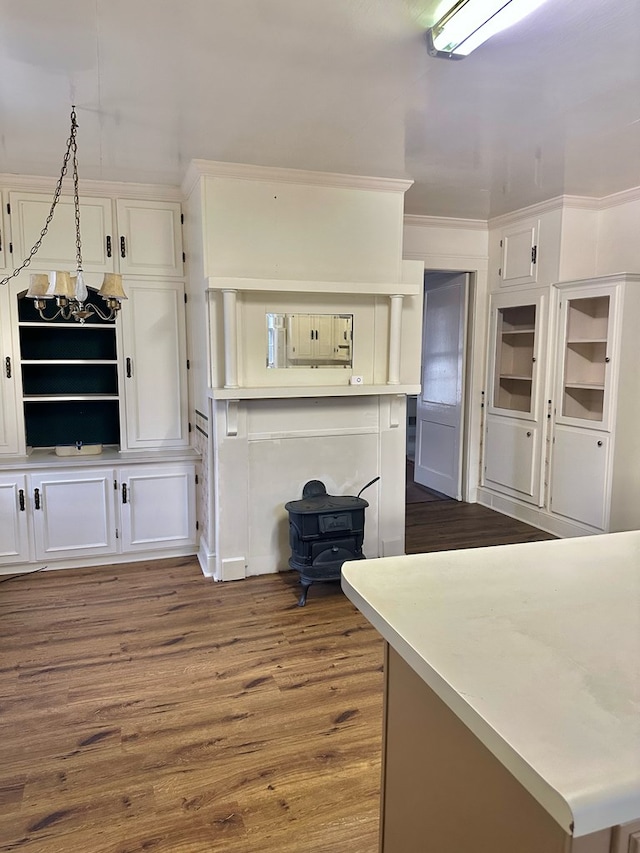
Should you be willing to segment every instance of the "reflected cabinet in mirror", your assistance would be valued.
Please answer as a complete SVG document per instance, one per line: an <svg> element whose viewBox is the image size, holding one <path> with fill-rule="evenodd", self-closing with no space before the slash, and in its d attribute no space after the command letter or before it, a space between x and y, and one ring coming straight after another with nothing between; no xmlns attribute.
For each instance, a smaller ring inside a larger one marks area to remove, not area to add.
<svg viewBox="0 0 640 853"><path fill-rule="evenodd" d="M268 313L266 317L267 323L267 368L315 367L352 368L353 314L290 314Z"/></svg>

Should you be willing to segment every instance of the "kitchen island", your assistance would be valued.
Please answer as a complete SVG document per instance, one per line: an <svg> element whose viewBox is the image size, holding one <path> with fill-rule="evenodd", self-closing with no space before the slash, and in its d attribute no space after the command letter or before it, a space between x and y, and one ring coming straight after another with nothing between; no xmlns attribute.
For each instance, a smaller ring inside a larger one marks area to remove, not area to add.
<svg viewBox="0 0 640 853"><path fill-rule="evenodd" d="M380 848L383 853L602 853L640 853L640 532L633 532L351 562L343 564L342 590L385 638L385 700Z"/></svg>

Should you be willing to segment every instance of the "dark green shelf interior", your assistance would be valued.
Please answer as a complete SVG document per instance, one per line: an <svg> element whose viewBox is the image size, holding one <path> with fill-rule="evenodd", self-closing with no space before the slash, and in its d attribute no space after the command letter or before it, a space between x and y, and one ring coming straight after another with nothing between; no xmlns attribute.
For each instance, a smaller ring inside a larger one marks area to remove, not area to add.
<svg viewBox="0 0 640 853"><path fill-rule="evenodd" d="M85 444L101 443L105 445L116 445L120 444L119 409L117 400L98 401L24 402L26 435L27 445L31 447L46 447L73 444L79 441Z"/></svg>
<svg viewBox="0 0 640 853"><path fill-rule="evenodd" d="M23 390L23 395L42 395L65 394L69 395L86 394L110 394L117 395L118 387L117 368L115 364L111 365L92 364L62 365L32 364L22 366Z"/></svg>
<svg viewBox="0 0 640 853"><path fill-rule="evenodd" d="M116 360L116 346L115 329L96 329L84 327L72 328L64 328L53 326L43 327L20 327L20 339L21 359L28 360L91 359Z"/></svg>

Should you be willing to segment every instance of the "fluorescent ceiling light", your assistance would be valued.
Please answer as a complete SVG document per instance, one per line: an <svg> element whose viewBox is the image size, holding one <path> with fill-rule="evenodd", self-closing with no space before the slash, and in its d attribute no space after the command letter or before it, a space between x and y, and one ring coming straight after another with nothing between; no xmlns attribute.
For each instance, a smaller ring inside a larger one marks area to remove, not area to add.
<svg viewBox="0 0 640 853"><path fill-rule="evenodd" d="M540 6L546 0L459 0L427 33L430 54L434 56L458 59L468 54L489 38L504 29L516 23Z"/></svg>

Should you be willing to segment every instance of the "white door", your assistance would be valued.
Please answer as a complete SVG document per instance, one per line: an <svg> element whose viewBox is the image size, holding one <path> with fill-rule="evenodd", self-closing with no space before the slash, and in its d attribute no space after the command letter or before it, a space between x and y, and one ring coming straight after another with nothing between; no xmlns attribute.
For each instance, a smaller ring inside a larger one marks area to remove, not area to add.
<svg viewBox="0 0 640 853"><path fill-rule="evenodd" d="M195 466L190 464L172 466L162 465L120 471L120 490L123 551L131 551L161 549L173 546L193 545L195 541Z"/></svg>
<svg viewBox="0 0 640 853"><path fill-rule="evenodd" d="M9 564L29 561L29 549L26 504L26 484L24 475L8 474L0 477L0 564Z"/></svg>
<svg viewBox="0 0 640 853"><path fill-rule="evenodd" d="M112 469L104 468L31 475L30 480L30 498L33 514L36 548L35 559L42 560L55 556L69 558L116 553L117 547L114 518L114 473Z"/></svg>
<svg viewBox="0 0 640 853"><path fill-rule="evenodd" d="M124 388L125 416L121 438L122 445L128 449L156 449L164 447L187 447L189 442L187 413L186 346L184 308L184 287L181 281L150 281L126 279L125 286L128 296L121 313L122 331L122 353L124 377L120 386Z"/></svg>
<svg viewBox="0 0 640 853"><path fill-rule="evenodd" d="M10 305L10 301L13 297L13 288L5 286L0 289L0 356L1 360L0 373L0 454L17 454L22 450L19 434L22 407L18 405L18 392L16 386L20 369L19 359L13 348L11 328L12 324Z"/></svg>
<svg viewBox="0 0 640 853"><path fill-rule="evenodd" d="M417 399L416 426L416 448L414 476L416 482L428 488L460 500L461 495L464 371L466 340L466 314L468 299L468 275L463 273L425 275L422 371L422 389Z"/></svg>
<svg viewBox="0 0 640 853"><path fill-rule="evenodd" d="M181 205L176 202L125 200L118 199L117 204L118 240L117 250L119 259L120 271L124 274L140 274L158 276L183 276L183 266L181 218Z"/></svg>
<svg viewBox="0 0 640 853"><path fill-rule="evenodd" d="M591 526L599 530L607 530L609 449L610 436L606 433L556 424L552 448L551 508L552 512Z"/></svg>

